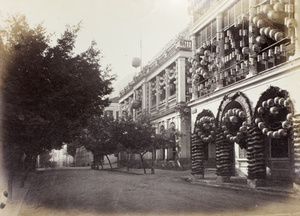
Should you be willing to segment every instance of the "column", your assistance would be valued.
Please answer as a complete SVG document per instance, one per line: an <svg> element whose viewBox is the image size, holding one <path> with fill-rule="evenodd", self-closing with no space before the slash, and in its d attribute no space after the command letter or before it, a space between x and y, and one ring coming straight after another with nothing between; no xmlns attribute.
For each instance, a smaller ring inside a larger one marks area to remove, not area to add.
<svg viewBox="0 0 300 216"><path fill-rule="evenodd" d="M170 92L169 73L169 69L166 69L165 72L165 87L166 95L165 102L166 100L165 105L165 107L168 108L169 106L169 98Z"/></svg>
<svg viewBox="0 0 300 216"><path fill-rule="evenodd" d="M147 106L147 84L145 81L142 85L142 110L145 111L146 111L148 107Z"/></svg>
<svg viewBox="0 0 300 216"><path fill-rule="evenodd" d="M156 111L160 110L159 109L160 96L159 89L160 88L159 85L159 76L156 76Z"/></svg>
<svg viewBox="0 0 300 216"><path fill-rule="evenodd" d="M178 103L187 101L186 100L186 78L185 73L186 73L185 69L186 65L185 63L185 59L184 57L180 57L177 61L177 71L178 77L177 75L178 83L177 89L178 87L177 96L177 101Z"/></svg>

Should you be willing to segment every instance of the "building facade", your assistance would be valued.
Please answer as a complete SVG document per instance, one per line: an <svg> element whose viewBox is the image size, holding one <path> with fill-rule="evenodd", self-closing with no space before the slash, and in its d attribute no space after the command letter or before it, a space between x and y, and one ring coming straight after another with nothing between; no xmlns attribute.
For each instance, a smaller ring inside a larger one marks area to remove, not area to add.
<svg viewBox="0 0 300 216"><path fill-rule="evenodd" d="M192 175L202 179L205 175L204 170L205 166L215 166L219 182L229 181L233 176L245 177L252 188L270 181L280 181L287 184L293 183L295 190L299 190L300 180L300 150L299 137L300 107L298 103L300 56L300 45L299 41L300 29L295 20L300 20L300 7L298 1L288 0L189 0L189 12L193 19L192 24L170 46L145 68L141 72L125 90L121 92L119 103L121 107L122 114L135 116L144 111L150 113L157 126L157 132L164 127L168 127L173 121L177 128L187 134L181 141L183 157L190 158ZM184 111L189 115L188 121L183 121Z"/></svg>
<svg viewBox="0 0 300 216"><path fill-rule="evenodd" d="M177 129L185 135L180 137L181 149L181 154L182 160L190 158L190 144L189 140L190 130L190 121L185 121L185 116L189 116L189 110L185 105L191 98L191 94L187 92L190 85L191 77L187 76L188 66L188 60L192 55L191 51L192 45L191 41L186 38L188 32L185 30L173 39L157 56L134 77L132 82L121 91L119 99L120 109L120 113L122 117L127 116L131 116L134 118L143 113L151 114L152 121L156 126L156 133L160 133L162 130L171 129ZM168 161L174 160L174 149L162 149L157 151L155 155L157 160ZM145 156L151 158L150 154Z"/></svg>

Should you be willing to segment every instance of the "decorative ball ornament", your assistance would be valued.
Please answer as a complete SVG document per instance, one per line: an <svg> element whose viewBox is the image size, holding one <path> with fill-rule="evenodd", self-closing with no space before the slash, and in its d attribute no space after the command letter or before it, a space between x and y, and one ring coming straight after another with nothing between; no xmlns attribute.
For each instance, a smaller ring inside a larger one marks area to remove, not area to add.
<svg viewBox="0 0 300 216"><path fill-rule="evenodd" d="M281 109L285 109L290 107L291 106L291 102L290 98L285 99L281 97L276 96L275 98L270 98L266 101L262 101L261 106L257 108L257 112L261 115L265 114L272 118L278 118L277 116L281 113L282 113ZM275 130L268 127L262 118L257 118L255 119L255 123L265 136L266 135L272 139L279 139L279 138L287 136L288 132L288 131L292 126L292 117L293 117L292 113L288 113L286 116L285 120L281 122L281 128L275 129ZM265 112L269 112L269 114L267 113Z"/></svg>
<svg viewBox="0 0 300 216"><path fill-rule="evenodd" d="M266 27L264 30L264 34L268 36L270 31L272 30L272 27Z"/></svg>
<svg viewBox="0 0 300 216"><path fill-rule="evenodd" d="M276 11L272 10L268 12L267 15L270 20L278 20L280 16L279 15Z"/></svg>
<svg viewBox="0 0 300 216"><path fill-rule="evenodd" d="M223 126L222 127L224 135L230 142L240 142L245 136L245 134L247 130L246 122L244 121L245 117L246 116L244 111L240 109L236 108L232 108L234 109L230 109L225 113L223 119L222 117L223 122ZM230 127L239 123L240 122L242 122L241 125L235 135L230 132Z"/></svg>
<svg viewBox="0 0 300 216"><path fill-rule="evenodd" d="M267 41L266 37L264 36L260 36L256 37L256 42L261 45L266 43Z"/></svg>

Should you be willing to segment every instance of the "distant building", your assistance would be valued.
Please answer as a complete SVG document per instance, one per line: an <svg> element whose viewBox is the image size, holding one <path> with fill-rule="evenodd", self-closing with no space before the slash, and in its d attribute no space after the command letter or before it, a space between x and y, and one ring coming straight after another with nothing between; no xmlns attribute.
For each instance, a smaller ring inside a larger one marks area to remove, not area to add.
<svg viewBox="0 0 300 216"><path fill-rule="evenodd" d="M59 167L68 167L72 165L74 160L74 158L72 156L68 154L67 150L67 146L66 144L62 146L62 149L58 150L55 149L51 150L51 154L50 152L51 157L50 161L52 165L52 166Z"/></svg>
<svg viewBox="0 0 300 216"><path fill-rule="evenodd" d="M119 117L119 108L118 97L115 97L110 99L111 104L107 107L105 108L104 112L104 116L109 117L113 117L111 118L118 119Z"/></svg>

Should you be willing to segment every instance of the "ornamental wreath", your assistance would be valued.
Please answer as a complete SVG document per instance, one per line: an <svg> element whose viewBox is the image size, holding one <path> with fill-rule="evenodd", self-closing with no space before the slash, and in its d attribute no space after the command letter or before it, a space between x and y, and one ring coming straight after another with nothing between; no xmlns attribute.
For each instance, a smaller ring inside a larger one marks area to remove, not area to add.
<svg viewBox="0 0 300 216"><path fill-rule="evenodd" d="M241 109L237 108L232 108L234 109L229 109L224 115L222 119L223 124L222 129L225 136L230 142L235 142L239 144L243 144L245 141L247 129L246 116L245 112Z"/></svg>
<svg viewBox="0 0 300 216"><path fill-rule="evenodd" d="M262 101L261 105L257 109L257 113L261 116L257 118L256 117L255 122L262 133L272 139L278 139L287 136L289 130L292 126L292 118L293 116L291 112L291 106L292 106L290 98L286 99L282 97L277 96L272 98Z"/></svg>
<svg viewBox="0 0 300 216"><path fill-rule="evenodd" d="M215 123L215 119L214 117L204 116L197 120L197 126L196 130L199 137L205 142L210 142L213 138L215 135L215 130L216 128Z"/></svg>

